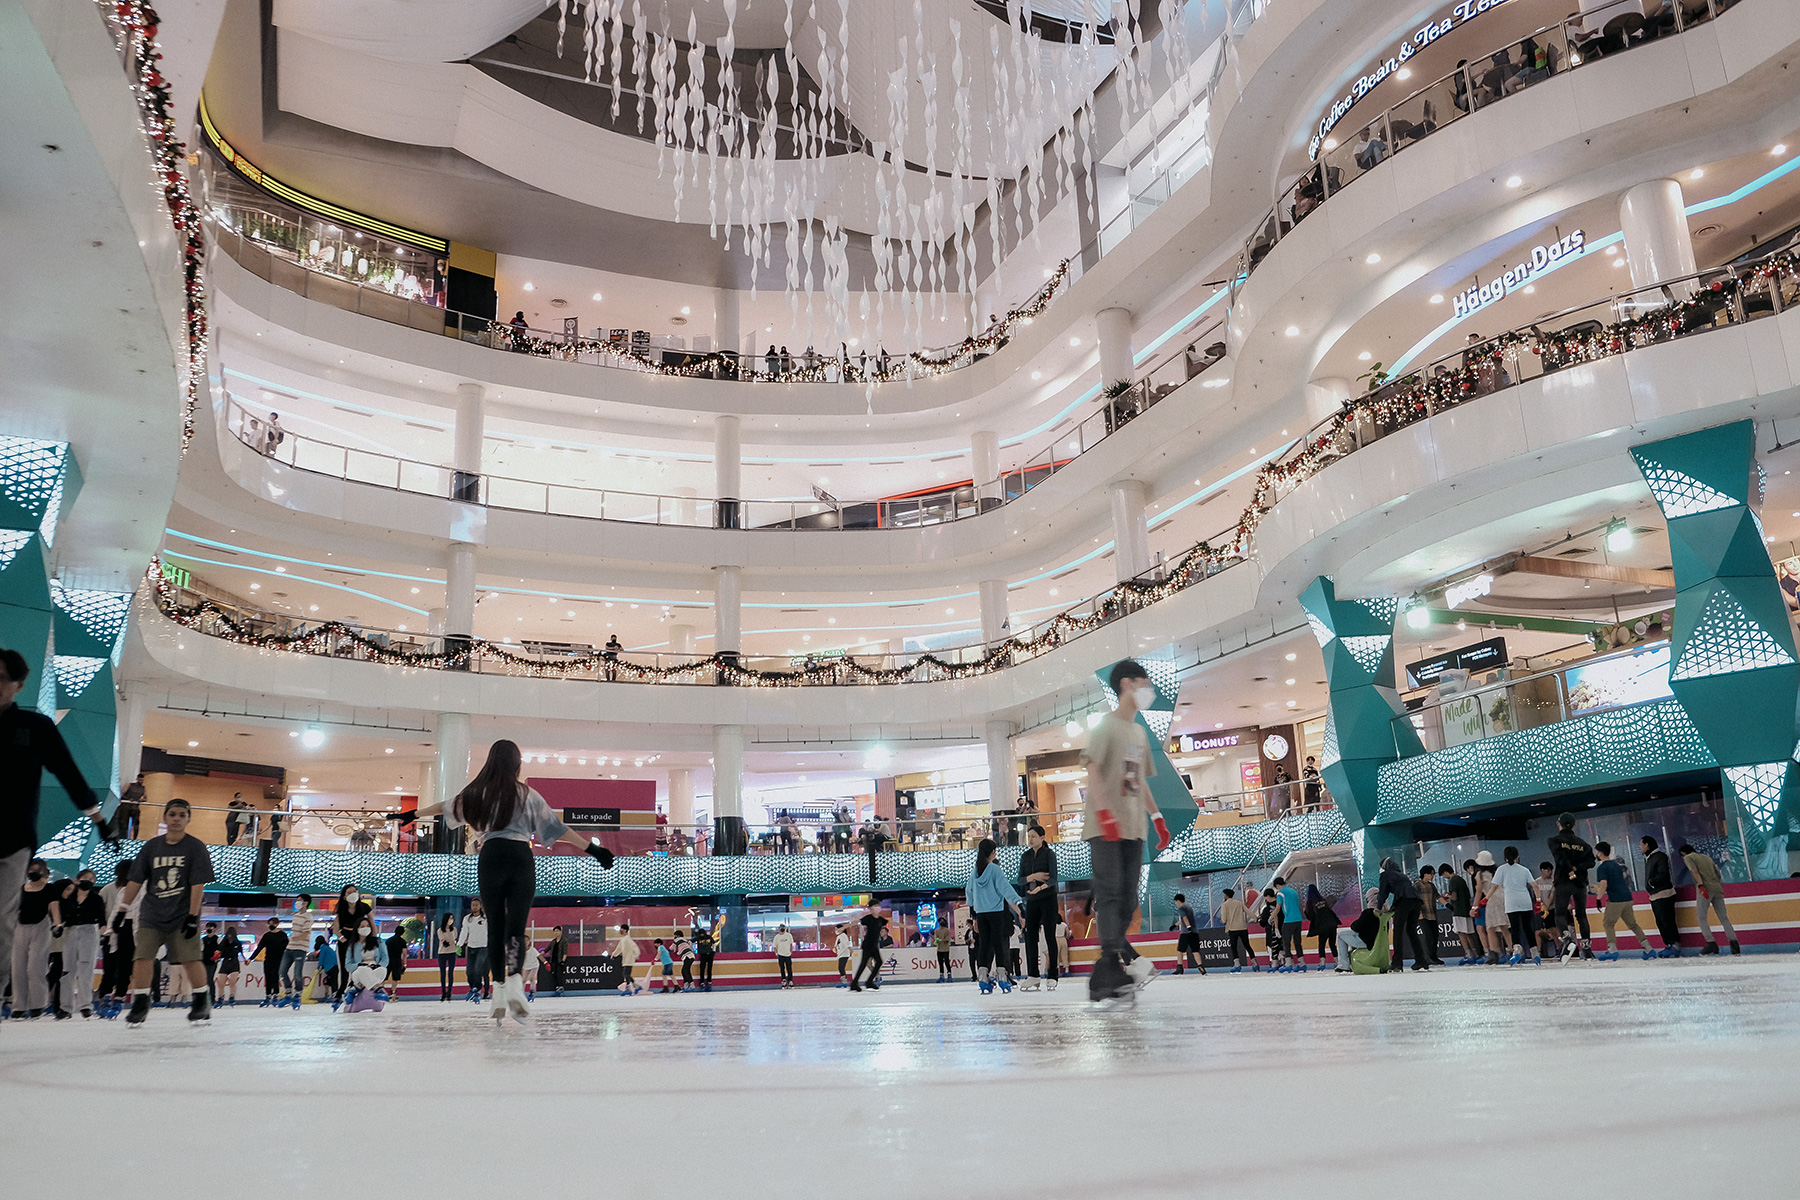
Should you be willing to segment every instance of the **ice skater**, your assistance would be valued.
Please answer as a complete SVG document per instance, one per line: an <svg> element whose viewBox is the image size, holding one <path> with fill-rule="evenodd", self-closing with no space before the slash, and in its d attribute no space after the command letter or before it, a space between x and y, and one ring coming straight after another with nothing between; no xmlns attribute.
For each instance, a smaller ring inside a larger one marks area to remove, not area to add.
<svg viewBox="0 0 1800 1200"><path fill-rule="evenodd" d="M1237 898L1233 888L1226 888L1222 890L1223 899L1218 914L1227 934L1232 973L1240 973L1246 964L1254 971L1257 965L1249 938L1249 915L1247 907L1243 901Z"/></svg>
<svg viewBox="0 0 1800 1200"><path fill-rule="evenodd" d="M100 945L100 932L106 918L106 906L96 885L94 870L84 868L78 872L73 893L62 902L64 929L64 951L68 980L68 1003L64 1010L77 1010L85 1020L93 1015L94 973Z"/></svg>
<svg viewBox="0 0 1800 1200"><path fill-rule="evenodd" d="M1018 916L1020 897L996 862L997 847L992 838L985 838L978 844L976 862L965 891L977 931L978 987L983 995L991 994L997 985L1004 994L1012 991L1013 979L1008 960L1008 913Z"/></svg>
<svg viewBox="0 0 1800 1200"><path fill-rule="evenodd" d="M622 923L619 928L619 935L611 949L611 956L620 961L622 977L618 988L622 995L629 996L642 993L644 989L634 981L635 965L640 957L640 949L637 942L631 935L631 926L627 923Z"/></svg>
<svg viewBox="0 0 1800 1200"><path fill-rule="evenodd" d="M461 927L458 944L465 956L465 970L468 988L467 999L472 1002L480 1002L484 997L489 973L487 968L489 931L487 918L480 900L474 899Z"/></svg>
<svg viewBox="0 0 1800 1200"><path fill-rule="evenodd" d="M457 933L453 914L447 912L442 915L439 925L432 930L432 938L435 944L434 956L438 964L440 989L440 1003L452 1000L457 954Z"/></svg>
<svg viewBox="0 0 1800 1200"><path fill-rule="evenodd" d="M1658 957L1679 957L1681 953L1679 926L1676 915L1675 895L1669 855L1662 850L1654 837L1646 835L1640 839L1640 847L1645 859L1646 887L1652 911L1663 945Z"/></svg>
<svg viewBox="0 0 1800 1200"><path fill-rule="evenodd" d="M236 1006L236 987L241 974L242 945L235 925L227 925L219 943L219 962L215 977L215 1003Z"/></svg>
<svg viewBox="0 0 1800 1200"><path fill-rule="evenodd" d="M1177 949L1179 957L1175 973L1180 976L1190 967L1197 969L1199 974L1205 974L1204 966L1198 961L1199 941L1196 916L1184 893L1176 893L1173 898L1176 908Z"/></svg>
<svg viewBox="0 0 1800 1200"><path fill-rule="evenodd" d="M699 979L697 985L700 991L707 992L712 991L712 977L719 931L725 923L722 917L716 925L708 926L696 920L693 931L695 952L698 962Z"/></svg>
<svg viewBox="0 0 1800 1200"><path fill-rule="evenodd" d="M1519 849L1508 845L1503 852L1504 863L1496 870L1494 881L1505 909L1511 954L1507 961L1512 965L1520 965L1530 953L1535 963L1541 966L1541 957L1536 954L1531 927L1535 901L1535 884L1529 870L1519 862Z"/></svg>
<svg viewBox="0 0 1800 1200"><path fill-rule="evenodd" d="M1732 954L1741 953L1738 940L1726 910L1722 879L1717 864L1710 856L1683 842L1677 849L1696 884L1696 911L1702 944L1702 955L1718 954L1720 950L1711 930L1708 916L1709 908L1719 919Z"/></svg>
<svg viewBox="0 0 1800 1200"><path fill-rule="evenodd" d="M302 893L295 900L290 921L288 948L281 961L279 970L283 991L283 1003L299 1009L305 984L305 964L315 923L314 900L310 894Z"/></svg>
<svg viewBox="0 0 1800 1200"><path fill-rule="evenodd" d="M562 926L558 925L553 927L543 952L544 964L549 970L551 986L557 996L564 995L564 974L567 957L567 944L564 938ZM683 969L684 984L688 979L688 962L684 957ZM684 947L688 944L684 941L680 944Z"/></svg>
<svg viewBox="0 0 1800 1200"><path fill-rule="evenodd" d="M671 994L675 989L673 975L673 957L666 941L658 937L655 941L655 955L660 977L660 994Z"/></svg>
<svg viewBox="0 0 1800 1200"><path fill-rule="evenodd" d="M1054 990L1059 979L1059 961L1055 935L1057 916L1058 859L1053 848L1047 843L1043 827L1035 821L1027 830L1028 847L1021 855L1019 867L1019 889L1024 895L1025 925L1023 935L1028 979L1021 985L1021 990L1037 990L1039 986L1039 938L1044 940L1047 961L1046 968L1047 988Z"/></svg>
<svg viewBox="0 0 1800 1200"><path fill-rule="evenodd" d="M508 1014L521 1023L529 1017L522 974L530 913L535 896L535 861L530 847L534 836L543 845L567 844L584 850L604 867L611 867L614 856L593 838L584 839L562 823L541 795L520 780L522 756L516 743L504 738L493 743L481 772L455 797L444 815L448 827L466 826L483 834L476 875L484 904L499 938L501 986L493 992L498 1001L489 1010L497 1024Z"/></svg>
<svg viewBox="0 0 1800 1200"><path fill-rule="evenodd" d="M133 864L131 879L120 900L126 910L143 894L138 928L135 935L131 1009L127 1016L128 1025L142 1025L151 1006L151 977L159 952L164 950L178 981L185 977L191 999L188 1019L193 1022L210 1021L211 1009L204 966L200 961L199 915L206 885L216 878L206 846L187 832L192 806L178 797L164 805L164 836L146 841Z"/></svg>
<svg viewBox="0 0 1800 1200"><path fill-rule="evenodd" d="M883 912L883 906L878 900L858 922L863 928L860 958L852 975L848 990L855 992L863 990L862 980L867 973L867 987L871 990L878 990L880 986L880 975L882 968L881 938L889 923Z"/></svg>
<svg viewBox="0 0 1800 1200"><path fill-rule="evenodd" d="M380 1011L383 1003L378 990L386 979L389 956L386 946L376 933L371 922L365 921L358 927L357 934L349 943L346 964L348 972L347 987L341 998L350 1013L368 1010ZM333 1000L334 1012L339 1008L339 1001Z"/></svg>
<svg viewBox="0 0 1800 1200"><path fill-rule="evenodd" d="M947 921L939 924L932 932L932 942L936 955L938 973L937 982L950 982L953 977L951 950L954 940ZM849 940L840 932L840 938L847 949ZM840 958L840 965L846 960Z"/></svg>
<svg viewBox="0 0 1800 1200"><path fill-rule="evenodd" d="M281 929L280 917L271 917L250 956L251 961L262 960L263 964L265 997L262 1002L261 1007L277 1006L282 985L281 970L290 940L289 935Z"/></svg>
<svg viewBox="0 0 1800 1200"><path fill-rule="evenodd" d="M1555 870L1556 883L1552 906L1561 942L1585 959L1592 960L1591 931L1587 915L1589 888L1588 873L1596 863L1592 848L1574 832L1575 816L1564 812L1557 817L1558 832L1549 839ZM1579 943L1575 943L1569 929L1569 914L1572 906L1575 926L1579 931Z"/></svg>
<svg viewBox="0 0 1800 1200"><path fill-rule="evenodd" d="M1091 884L1100 944L1099 956L1089 980L1089 999L1096 1002L1134 995L1154 977L1155 968L1133 950L1126 935L1137 912L1137 891L1146 838L1154 831L1159 851L1169 846L1170 834L1148 786L1154 770L1147 733L1136 717L1155 700L1156 693L1143 666L1128 658L1113 665L1108 681L1118 700L1117 707L1094 727L1080 758L1090 774L1085 796L1083 836L1090 848Z"/></svg>
<svg viewBox="0 0 1800 1200"><path fill-rule="evenodd" d="M786 924L778 926L773 942L782 990L794 988L793 961L794 939Z"/></svg>
<svg viewBox="0 0 1800 1200"><path fill-rule="evenodd" d="M836 959L838 978L837 986L841 988L847 987L849 982L849 961L854 945L844 926L839 925L836 929L833 948ZM940 952L939 971L939 982L943 982L944 966L947 956Z"/></svg>
<svg viewBox="0 0 1800 1200"><path fill-rule="evenodd" d="M1607 948L1598 958L1608 961L1617 961L1619 956L1614 941L1614 929L1622 921L1636 936L1642 959L1654 957L1649 941L1635 917L1635 901L1630 881L1623 864L1613 856L1610 842L1597 841L1594 848L1599 860L1596 870L1596 887L1605 905L1602 919Z"/></svg>

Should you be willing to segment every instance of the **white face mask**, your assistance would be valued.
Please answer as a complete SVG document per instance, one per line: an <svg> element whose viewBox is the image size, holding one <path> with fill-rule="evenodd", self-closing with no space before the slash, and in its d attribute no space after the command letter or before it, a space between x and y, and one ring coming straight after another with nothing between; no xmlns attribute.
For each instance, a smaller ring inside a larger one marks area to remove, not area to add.
<svg viewBox="0 0 1800 1200"><path fill-rule="evenodd" d="M1154 688L1149 685L1139 685L1132 690L1132 696L1133 702L1139 710L1146 710L1154 703L1156 696Z"/></svg>
<svg viewBox="0 0 1800 1200"><path fill-rule="evenodd" d="M372 934L372 930L368 927L363 927L359 930L363 937L367 937Z"/></svg>

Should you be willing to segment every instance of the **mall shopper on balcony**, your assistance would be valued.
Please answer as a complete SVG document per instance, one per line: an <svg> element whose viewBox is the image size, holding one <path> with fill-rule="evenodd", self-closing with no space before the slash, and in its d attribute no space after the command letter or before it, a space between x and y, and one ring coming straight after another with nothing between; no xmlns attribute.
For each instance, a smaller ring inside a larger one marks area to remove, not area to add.
<svg viewBox="0 0 1800 1200"><path fill-rule="evenodd" d="M265 996L261 1007L277 1006L281 982L281 966L290 942L289 934L282 930L279 917L271 917L250 956L250 961L263 960Z"/></svg>
<svg viewBox="0 0 1800 1200"><path fill-rule="evenodd" d="M1309 929L1316 939L1321 971L1328 955L1336 967L1338 959L1337 939L1340 921L1332 905L1314 885L1309 885L1303 901L1303 908L1309 924Z"/></svg>
<svg viewBox="0 0 1800 1200"><path fill-rule="evenodd" d="M133 864L131 878L120 901L126 910L144 894L135 939L132 985L133 999L127 1023L141 1024L149 1012L151 975L159 952L165 950L178 985L184 972L191 997L189 1021L210 1021L211 1007L204 967L200 962L199 915L206 885L215 879L207 846L187 832L192 807L182 798L170 799L163 811L164 836L145 842Z"/></svg>
<svg viewBox="0 0 1800 1200"><path fill-rule="evenodd" d="M1719 945L1714 939L1708 918L1709 909L1718 916L1733 955L1740 954L1740 946L1726 910L1722 879L1716 862L1708 855L1683 842L1677 849L1696 884L1696 909L1702 943L1702 955L1719 954Z"/></svg>
<svg viewBox="0 0 1800 1200"><path fill-rule="evenodd" d="M1679 957L1681 953L1680 935L1675 906L1675 889L1673 884L1670 859L1667 852L1661 850L1655 838L1645 834L1640 841L1640 847L1645 859L1646 886L1652 910L1663 944L1659 957Z"/></svg>
<svg viewBox="0 0 1800 1200"><path fill-rule="evenodd" d="M1043 938L1046 947L1048 988L1055 990L1059 976L1059 965L1054 935L1057 919L1056 901L1058 878L1058 861L1054 849L1047 843L1043 826L1034 822L1027 830L1028 847L1020 857L1018 890L1024 894L1024 926L1023 935L1028 978L1021 986L1021 990L1039 989L1039 937Z"/></svg>
<svg viewBox="0 0 1800 1200"><path fill-rule="evenodd" d="M1218 911L1219 918L1227 933L1232 973L1239 973L1246 964L1254 971L1257 965L1249 940L1249 912L1244 902L1236 897L1233 888L1224 888L1222 894L1224 898Z"/></svg>
<svg viewBox="0 0 1800 1200"><path fill-rule="evenodd" d="M1588 873L1596 863L1592 848L1574 832L1575 819L1572 814L1564 813L1557 816L1558 830L1549 840L1555 869L1556 885L1552 905L1560 937L1566 946L1570 941L1568 920L1571 908L1580 934L1579 953L1582 958L1592 960L1591 933L1587 915Z"/></svg>
<svg viewBox="0 0 1800 1200"><path fill-rule="evenodd" d="M1410 948L1414 971L1428 971L1430 964L1418 927L1422 907L1417 888L1392 857L1382 859L1378 881L1378 904L1383 907L1392 907L1392 970L1400 970Z"/></svg>
<svg viewBox="0 0 1800 1200"><path fill-rule="evenodd" d="M777 958L778 970L782 989L788 989L794 987L792 959L794 944L793 936L785 924L780 924L774 937L772 947Z"/></svg>
<svg viewBox="0 0 1800 1200"><path fill-rule="evenodd" d="M605 867L611 867L614 856L594 838L584 838L563 824L538 792L521 781L522 756L517 744L505 738L493 742L483 768L446 808L445 821L453 827L465 826L483 835L477 869L483 904L500 938L502 986L492 994L500 999L489 1011L497 1022L508 1014L521 1023L529 1017L523 975L530 910L535 897L535 861L530 847L534 837L543 845L565 844L583 849Z"/></svg>
<svg viewBox="0 0 1800 1200"><path fill-rule="evenodd" d="M880 901L876 901L858 922L863 930L860 956L849 985L849 991L856 992L863 990L865 974L867 979L866 986L871 990L879 990L883 960L882 953L882 938L890 922Z"/></svg>
<svg viewBox="0 0 1800 1200"><path fill-rule="evenodd" d="M860 840L867 856L869 880L871 886L877 882L877 857L886 844L887 836L878 818L872 817L860 833Z"/></svg>
<svg viewBox="0 0 1800 1200"><path fill-rule="evenodd" d="M462 923L458 944L465 956L465 970L468 987L468 998L472 1001L484 1000L491 990L488 967L489 922L479 898L471 900L470 910Z"/></svg>
<svg viewBox="0 0 1800 1200"><path fill-rule="evenodd" d="M1101 952L1088 982L1090 1001L1109 1000L1146 985L1155 974L1154 966L1131 948L1126 934L1137 912L1137 888L1147 836L1154 830L1158 852L1168 846L1171 837L1148 784L1155 771L1145 727L1137 721L1138 713L1154 702L1156 693L1143 666L1128 658L1113 665L1108 681L1119 702L1093 729L1080 759L1089 772L1089 785L1084 795L1084 838L1089 843L1093 893Z"/></svg>
<svg viewBox="0 0 1800 1200"><path fill-rule="evenodd" d="M1019 916L1020 897L996 861L997 845L992 839L983 839L978 845L975 865L965 891L977 932L976 952L979 988L982 994L991 994L997 985L1003 993L1012 991L1013 979L1009 959L1010 930L1007 918L1008 912Z"/></svg>
<svg viewBox="0 0 1800 1200"><path fill-rule="evenodd" d="M458 936L453 913L445 912L440 920L440 924L432 929L430 935L432 952L438 964L440 987L440 1002L446 1002L452 999L455 968L458 952Z"/></svg>
<svg viewBox="0 0 1800 1200"><path fill-rule="evenodd" d="M1636 920L1633 888L1624 864L1613 856L1610 842L1597 841L1594 848L1599 860L1595 873L1597 881L1595 887L1605 905L1603 912L1603 931L1608 949L1596 957L1608 961L1617 961L1618 955L1614 940L1614 928L1622 921L1636 936L1641 958L1648 959L1653 956L1648 939Z"/></svg>

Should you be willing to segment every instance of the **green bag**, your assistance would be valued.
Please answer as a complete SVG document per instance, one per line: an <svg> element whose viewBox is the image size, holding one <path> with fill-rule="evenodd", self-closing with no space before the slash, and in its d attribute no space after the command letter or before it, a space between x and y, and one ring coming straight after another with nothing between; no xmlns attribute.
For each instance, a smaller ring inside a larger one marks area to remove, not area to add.
<svg viewBox="0 0 1800 1200"><path fill-rule="evenodd" d="M1379 927L1373 945L1367 948L1355 949L1350 952L1352 974L1383 974L1388 972L1390 953L1389 936L1390 914L1382 911L1379 916Z"/></svg>

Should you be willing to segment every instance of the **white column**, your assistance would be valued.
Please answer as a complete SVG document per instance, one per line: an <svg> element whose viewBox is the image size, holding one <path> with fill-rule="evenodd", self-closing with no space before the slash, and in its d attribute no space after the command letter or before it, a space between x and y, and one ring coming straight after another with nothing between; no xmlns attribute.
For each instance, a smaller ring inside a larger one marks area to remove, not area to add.
<svg viewBox="0 0 1800 1200"><path fill-rule="evenodd" d="M714 313L713 342L716 350L728 353L738 350L741 342L740 331L740 300L738 290L725 288L716 290L714 294Z"/></svg>
<svg viewBox="0 0 1800 1200"><path fill-rule="evenodd" d="M1619 216L1634 288L1649 288L1668 280L1694 274L1697 268L1680 182L1673 179L1658 179L1639 184L1626 191L1619 199Z"/></svg>
<svg viewBox="0 0 1800 1200"><path fill-rule="evenodd" d="M1354 392L1351 380L1340 377L1325 377L1308 382L1304 389L1306 416L1309 425L1315 425L1338 412Z"/></svg>
<svg viewBox="0 0 1800 1200"><path fill-rule="evenodd" d="M982 637L984 643L990 645L1001 641L1010 636L1007 588L1006 580L984 580L979 583L979 602Z"/></svg>
<svg viewBox="0 0 1800 1200"><path fill-rule="evenodd" d="M741 444L740 421L736 415L720 414L715 417L715 528L735 528L739 526L737 502L741 499Z"/></svg>
<svg viewBox="0 0 1800 1200"><path fill-rule="evenodd" d="M690 655L694 653L694 627L689 624L683 623L669 626L670 643L669 648L671 653L675 655Z"/></svg>
<svg viewBox="0 0 1800 1200"><path fill-rule="evenodd" d="M473 619L475 603L475 545L458 542L451 545L446 574L446 599L444 633L452 637L471 637L473 633Z"/></svg>
<svg viewBox="0 0 1800 1200"><path fill-rule="evenodd" d="M442 811L470 780L470 727L468 714L446 712L438 714L435 776L436 793L432 800L438 811Z"/></svg>
<svg viewBox="0 0 1800 1200"><path fill-rule="evenodd" d="M741 650L741 591L740 568L733 566L714 567L715 595L714 612L715 622L714 653L735 653Z"/></svg>
<svg viewBox="0 0 1800 1200"><path fill-rule="evenodd" d="M1146 508L1147 489L1143 482L1133 479L1114 481L1111 490L1116 574L1117 580L1124 581L1146 572L1150 565L1147 531Z"/></svg>
<svg viewBox="0 0 1800 1200"><path fill-rule="evenodd" d="M710 520L703 522L699 518L698 490L692 487L683 486L672 489L676 498L672 515L674 524L685 526L694 526L703 524L710 524Z"/></svg>
<svg viewBox="0 0 1800 1200"><path fill-rule="evenodd" d="M676 768L669 771L669 823L682 829L685 834L692 838L695 822L695 790L692 770L685 768Z"/></svg>
<svg viewBox="0 0 1800 1200"><path fill-rule="evenodd" d="M1011 743L1013 730L1010 722L998 719L986 721L985 735L990 791L990 811L1011 811L1016 808L1016 764Z"/></svg>
<svg viewBox="0 0 1800 1200"><path fill-rule="evenodd" d="M1002 500L1002 489L999 479L1000 471L997 433L992 431L975 431L971 437L972 476L979 505L983 510Z"/></svg>
<svg viewBox="0 0 1800 1200"><path fill-rule="evenodd" d="M1130 311L1120 308L1101 309L1096 315L1102 388L1109 386L1118 380L1135 381L1135 368L1132 338L1134 319Z"/></svg>
<svg viewBox="0 0 1800 1200"><path fill-rule="evenodd" d="M452 498L472 501L479 500L479 478L482 472L483 443L485 428L485 407L483 386L475 382L462 382L457 385L457 399L452 463L454 470Z"/></svg>
<svg viewBox="0 0 1800 1200"><path fill-rule="evenodd" d="M118 767L118 777L113 783L113 791L120 792L134 780L139 769L145 720L148 706L147 689L142 681L131 680L121 683L116 709L116 756Z"/></svg>
<svg viewBox="0 0 1800 1200"><path fill-rule="evenodd" d="M742 726L722 725L714 727L713 799L712 806L714 820L729 818L741 820L743 812L742 795L744 743Z"/></svg>

